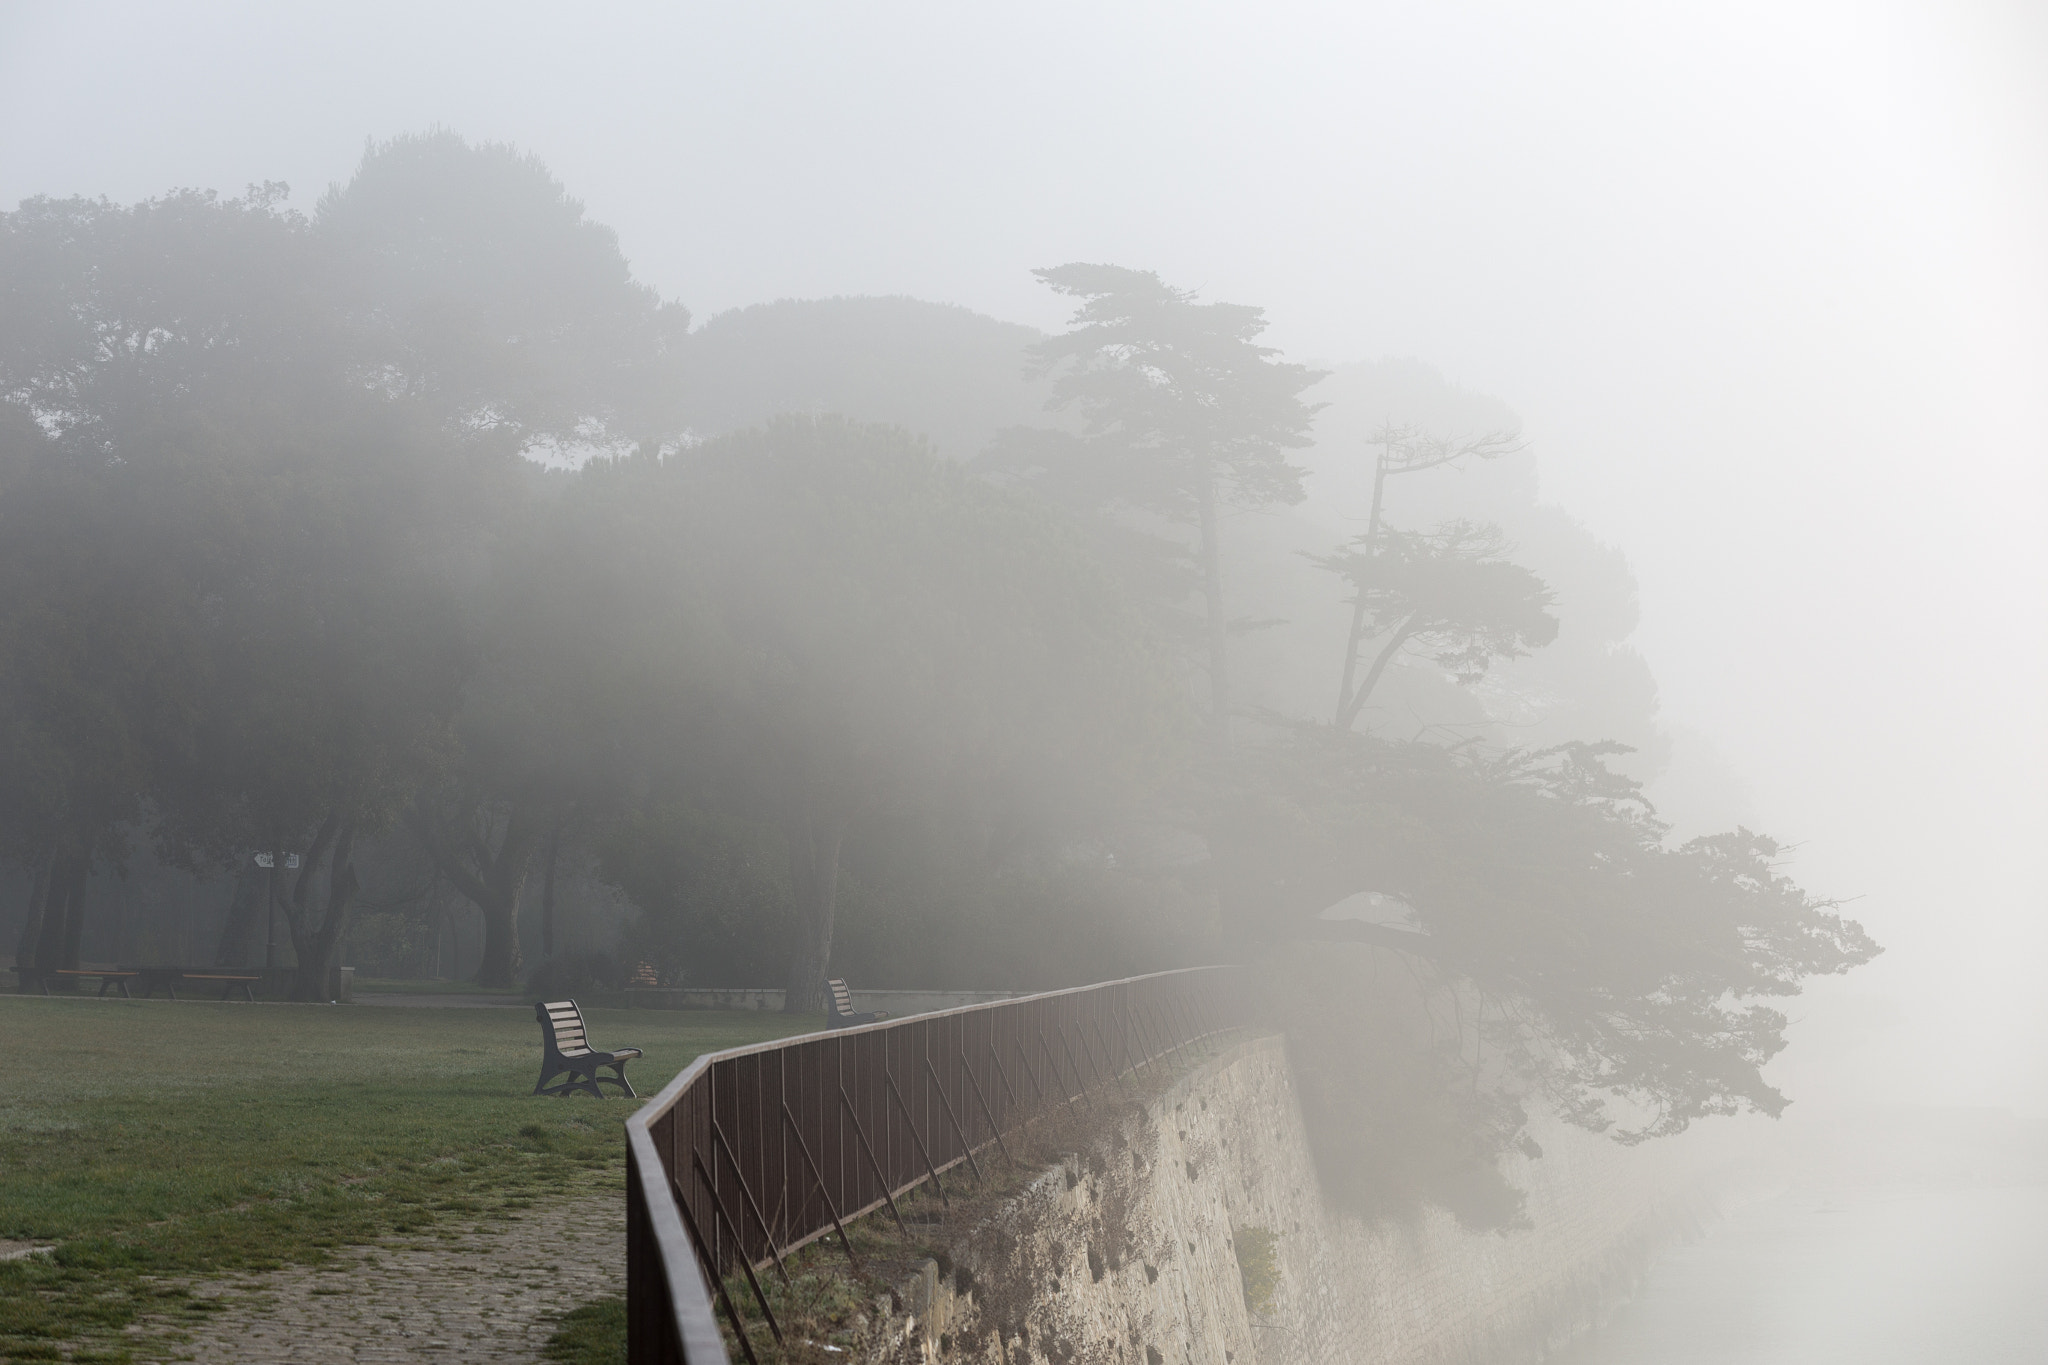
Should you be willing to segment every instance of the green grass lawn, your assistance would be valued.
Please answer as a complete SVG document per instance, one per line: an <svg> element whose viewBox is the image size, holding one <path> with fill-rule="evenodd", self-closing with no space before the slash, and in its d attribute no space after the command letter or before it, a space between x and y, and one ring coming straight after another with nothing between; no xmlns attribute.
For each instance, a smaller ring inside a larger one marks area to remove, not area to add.
<svg viewBox="0 0 2048 1365"><path fill-rule="evenodd" d="M515 1009L300 1005L0 997L0 1238L57 1243L56 1254L0 1263L0 1359L121 1359L117 1333L141 1311L204 1311L150 1277L265 1269L288 1263L317 1263L335 1246L432 1232L444 1220L504 1217L566 1181L624 1165L622 1124L633 1102L530 1097L541 1048L532 1015ZM639 1046L647 1055L627 1068L638 1090L649 1096L699 1053L817 1028L776 1013L589 1010L588 1019L598 1046Z"/></svg>

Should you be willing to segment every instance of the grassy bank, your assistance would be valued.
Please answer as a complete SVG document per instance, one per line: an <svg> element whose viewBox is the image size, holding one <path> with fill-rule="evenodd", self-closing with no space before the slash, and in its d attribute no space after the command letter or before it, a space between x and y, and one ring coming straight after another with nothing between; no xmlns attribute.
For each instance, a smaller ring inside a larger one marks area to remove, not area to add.
<svg viewBox="0 0 2048 1365"><path fill-rule="evenodd" d="M254 1270L318 1261L338 1245L433 1233L441 1222L510 1216L568 1175L622 1165L622 1125L630 1103L530 1098L539 1056L538 1027L525 1011L0 997L0 1238L57 1244L56 1254L0 1263L0 1359L121 1358L120 1329L139 1314L191 1303L156 1277ZM642 1094L651 1093L699 1053L814 1028L773 1013L590 1011L592 1034L601 1046L637 1045L648 1055L628 1068Z"/></svg>

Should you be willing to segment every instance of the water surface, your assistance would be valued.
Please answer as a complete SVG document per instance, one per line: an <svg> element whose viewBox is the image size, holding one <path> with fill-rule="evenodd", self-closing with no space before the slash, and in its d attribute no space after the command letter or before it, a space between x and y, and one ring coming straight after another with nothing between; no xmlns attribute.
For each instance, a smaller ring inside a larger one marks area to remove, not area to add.
<svg viewBox="0 0 2048 1365"><path fill-rule="evenodd" d="M1562 1355L1567 1365L2009 1365L2048 1365L2048 1185L2011 1188L1885 1187L1785 1193L1741 1208L1694 1243L1669 1250L1653 1267L1640 1293L1606 1329Z"/></svg>

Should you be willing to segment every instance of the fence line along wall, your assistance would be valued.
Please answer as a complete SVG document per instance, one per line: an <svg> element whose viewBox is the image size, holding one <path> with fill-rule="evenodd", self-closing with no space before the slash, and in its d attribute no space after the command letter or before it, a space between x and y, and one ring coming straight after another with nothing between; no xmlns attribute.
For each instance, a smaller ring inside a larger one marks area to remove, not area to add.
<svg viewBox="0 0 2048 1365"><path fill-rule="evenodd" d="M709 1297L734 1267L758 1268L964 1162L1038 1112L1068 1102L1125 1072L1245 1021L1247 1004L1240 975L1234 968L1206 968L1150 975L737 1049L699 1058L628 1121L628 1353L636 1365L728 1365Z"/></svg>

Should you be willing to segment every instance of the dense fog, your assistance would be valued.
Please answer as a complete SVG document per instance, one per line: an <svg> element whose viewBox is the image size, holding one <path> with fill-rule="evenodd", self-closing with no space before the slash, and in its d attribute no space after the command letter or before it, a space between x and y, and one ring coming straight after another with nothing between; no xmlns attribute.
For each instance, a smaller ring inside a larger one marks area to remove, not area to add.
<svg viewBox="0 0 2048 1365"><path fill-rule="evenodd" d="M0 209L39 195L139 202L174 191L283 183L302 214L392 139L439 129L532 153L616 240L635 280L677 304L673 401L690 441L797 413L901 424L930 438L946 470L977 463L1004 429L1082 430L1086 401L1048 412L1057 376L1026 377L1032 345L1066 334L1076 303L1031 272L1086 261L1148 271L1198 299L1264 309L1263 344L1324 375L1299 393L1313 426L1283 452L1304 470L1299 501L1248 502L1220 513L1228 617L1271 624L1230 637L1235 708L1329 720L1347 607L1311 561L1366 530L1375 429L1514 434L1511 452L1393 481L1388 519L1416 530L1462 517L1500 526L1506 547L1555 592L1556 641L1504 653L1476 687L1416 676L1377 697L1366 731L1523 745L1615 738L1677 840L1745 825L1785 844L1799 885L1845 906L1886 952L1865 968L1808 987L1771 1080L1814 1105L1910 1101L2048 1108L2044 822L2044 436L2048 423L2048 22L2030 5L1726 5L1688 12L1628 6L626 6L574 11L360 6L328 16L264 7L9 6L0 16ZM1087 709L1021 683L1035 655L994 639L962 646L994 706L1004 685L1069 719ZM592 934L632 922L617 885L577 862ZM567 467L585 459L572 430L527 453ZM386 887L427 877L391 845ZM1063 555L1019 532L1017 556Z"/></svg>

